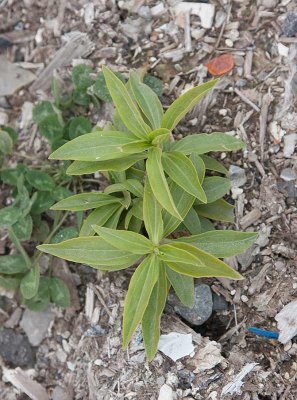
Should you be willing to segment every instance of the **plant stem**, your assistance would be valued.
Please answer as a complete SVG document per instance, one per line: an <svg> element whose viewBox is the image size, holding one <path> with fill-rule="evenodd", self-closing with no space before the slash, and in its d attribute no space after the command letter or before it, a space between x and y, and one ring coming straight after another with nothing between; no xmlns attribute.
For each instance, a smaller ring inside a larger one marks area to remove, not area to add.
<svg viewBox="0 0 297 400"><path fill-rule="evenodd" d="M23 257L25 261L26 266L30 269L32 264L31 265L31 261L27 253L21 244L20 240L19 240L14 231L12 227L7 228L9 232L9 236L11 240L19 251Z"/></svg>

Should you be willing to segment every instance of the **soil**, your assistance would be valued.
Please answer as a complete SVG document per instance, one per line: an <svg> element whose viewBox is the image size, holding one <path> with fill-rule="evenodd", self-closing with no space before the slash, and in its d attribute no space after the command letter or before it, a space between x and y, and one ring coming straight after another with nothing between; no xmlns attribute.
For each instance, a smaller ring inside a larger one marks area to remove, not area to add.
<svg viewBox="0 0 297 400"><path fill-rule="evenodd" d="M83 266L73 266L61 261L56 265L71 283L73 306L66 310L52 307L55 316L42 343L36 349L36 364L28 373L54 400L83 399L101 400L122 399L201 399L288 400L297 398L297 342L295 337L284 346L279 341L257 336L247 330L252 326L277 332L275 316L284 306L296 298L297 290L296 272L297 262L297 195L296 180L281 179L283 169L297 170L297 153L284 147L287 136L297 132L296 95L296 70L297 36L285 36L283 26L287 13L297 11L294 0L232 0L209 0L215 7L216 15L211 28L202 30L199 17L190 16L191 41L185 37L185 30L174 23L173 0L163 1L55 0L0 0L0 51L9 60L39 75L64 45L66 34L75 30L87 34L94 47L84 60L98 70L104 64L125 73L131 68L146 67L149 73L160 78L166 84L162 104L168 104L184 90L210 78L205 66L209 60L221 54L232 54L235 64L233 70L222 78L217 90L190 113L175 132L177 139L189 133L220 131L228 132L244 139L248 147L242 152L218 155L227 167L236 165L244 169L248 182L239 190L233 190L230 198L236 205L236 222L232 228L259 232L260 236L252 250L227 261L244 275L244 280L236 282L221 279L205 280L215 292L222 295L230 305L227 309L215 312L207 323L197 328L188 326L175 314L165 314L162 320L162 333L174 332L191 333L195 347L195 354L174 362L160 351L151 363L146 362L140 334L136 334L127 352L121 348L121 322L124 299L131 271L104 274ZM50 96L48 89L42 89L35 83L0 99L0 110L8 116L10 126L15 127L22 133L17 155L12 158L13 163L32 156L35 164L47 158L50 149L30 118L24 125L25 102L34 103L39 99ZM16 296L1 291L1 324L23 335L19 323L24 310ZM26 395L7 379L7 370L12 367L3 360L0 396L3 400L38 398ZM199 351L209 343L207 337L220 348L221 360L213 365L210 356L206 370L200 371ZM224 394L224 387L235 379L236 375L251 363L255 363L237 392ZM57 70L63 79L68 79L72 66L78 61L70 59ZM6 234L2 235L0 245L2 255L10 247ZM94 120L107 118L108 110L104 109L93 113ZM161 387L170 393L159 397ZM4 190L0 198L3 205L6 201Z"/></svg>

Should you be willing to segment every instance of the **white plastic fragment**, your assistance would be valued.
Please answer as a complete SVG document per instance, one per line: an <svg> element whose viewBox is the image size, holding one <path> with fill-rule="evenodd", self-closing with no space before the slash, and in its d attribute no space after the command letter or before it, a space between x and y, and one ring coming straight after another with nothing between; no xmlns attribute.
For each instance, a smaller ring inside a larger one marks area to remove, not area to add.
<svg viewBox="0 0 297 400"><path fill-rule="evenodd" d="M203 348L199 349L196 355L195 356L196 361L197 361L196 365L197 365L196 369L192 372L196 373L200 373L200 372L209 370L213 368L224 360L224 358L221 354L221 345L218 343L214 341L209 341Z"/></svg>
<svg viewBox="0 0 297 400"><path fill-rule="evenodd" d="M158 400L173 400L173 391L171 387L169 385L165 384L161 386L158 398Z"/></svg>
<svg viewBox="0 0 297 400"><path fill-rule="evenodd" d="M278 43L277 48L278 46L278 51L279 55L284 57L288 57L289 52L289 48L281 43Z"/></svg>
<svg viewBox="0 0 297 400"><path fill-rule="evenodd" d="M285 344L290 341L293 337L297 335L297 299L289 303L274 317L277 322L277 326L280 333L278 339L281 343Z"/></svg>
<svg viewBox="0 0 297 400"><path fill-rule="evenodd" d="M229 383L223 387L222 392L222 396L228 394L232 394L230 395L236 394L240 394L241 392L241 388L244 383L243 380L247 374L251 372L258 363L247 363L243 368L233 379L232 382Z"/></svg>
<svg viewBox="0 0 297 400"><path fill-rule="evenodd" d="M192 341L192 334L181 334L176 332L172 332L166 335L161 335L159 344L158 349L174 361L189 355L194 351L194 347Z"/></svg>
<svg viewBox="0 0 297 400"><path fill-rule="evenodd" d="M184 26L184 13L190 13L191 15L195 15L199 17L201 21L201 27L209 30L212 26L215 13L215 8L214 4L202 3L182 2L177 4L174 8L175 15L177 20L175 21L177 25L183 28Z"/></svg>

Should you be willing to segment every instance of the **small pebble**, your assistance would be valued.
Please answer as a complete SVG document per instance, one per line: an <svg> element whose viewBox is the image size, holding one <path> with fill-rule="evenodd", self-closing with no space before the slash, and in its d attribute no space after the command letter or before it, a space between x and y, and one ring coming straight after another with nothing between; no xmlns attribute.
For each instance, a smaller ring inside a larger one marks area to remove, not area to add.
<svg viewBox="0 0 297 400"><path fill-rule="evenodd" d="M282 29L285 36L289 37L293 37L297 32L297 12L293 12L293 11L288 13L286 18L284 22L283 23Z"/></svg>
<svg viewBox="0 0 297 400"><path fill-rule="evenodd" d="M246 183L247 180L245 170L235 165L231 165L229 169L230 179L232 188L238 188L242 186Z"/></svg>
<svg viewBox="0 0 297 400"><path fill-rule="evenodd" d="M248 301L248 297L244 295L241 296L241 300L243 303L247 303Z"/></svg>
<svg viewBox="0 0 297 400"><path fill-rule="evenodd" d="M232 48L234 43L233 42L231 39L226 39L225 42L226 46Z"/></svg>
<svg viewBox="0 0 297 400"><path fill-rule="evenodd" d="M297 174L293 169L289 168L286 168L282 170L280 176L284 181L292 181L296 179L297 179Z"/></svg>

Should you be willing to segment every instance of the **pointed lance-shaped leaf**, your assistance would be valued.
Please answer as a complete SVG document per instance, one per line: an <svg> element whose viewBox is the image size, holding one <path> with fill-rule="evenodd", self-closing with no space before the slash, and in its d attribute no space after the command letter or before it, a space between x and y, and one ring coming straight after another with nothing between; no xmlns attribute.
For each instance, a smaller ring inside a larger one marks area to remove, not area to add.
<svg viewBox="0 0 297 400"><path fill-rule="evenodd" d="M94 231L105 241L116 248L125 251L129 251L134 254L138 254L143 255L150 253L154 250L153 244L146 238L142 235L132 232L124 230L119 230L102 227L96 225L92 225Z"/></svg>
<svg viewBox="0 0 297 400"><path fill-rule="evenodd" d="M111 131L98 131L80 136L79 137L68 142L56 150L50 155L49 159L69 160L86 161L90 162L99 161L103 161L122 158L141 151L144 151L146 147L144 142L131 133L127 132Z"/></svg>
<svg viewBox="0 0 297 400"><path fill-rule="evenodd" d="M24 276L20 284L20 288L22 295L25 299L29 299L33 297L37 294L38 290L39 283L40 277L40 268L38 264L34 264L36 265L33 265L29 272Z"/></svg>
<svg viewBox="0 0 297 400"><path fill-rule="evenodd" d="M182 220L182 218L179 213L175 205L167 183L162 164L161 160L162 154L161 149L157 148L150 149L146 165L148 177L149 182L152 190L157 200L162 206L164 208L177 219Z"/></svg>
<svg viewBox="0 0 297 400"><path fill-rule="evenodd" d="M66 172L69 175L77 175L90 174L99 171L124 171L131 167L138 161L145 158L147 156L143 153L141 154L133 154L123 158L110 160L89 162L85 161L74 161L68 168Z"/></svg>
<svg viewBox="0 0 297 400"><path fill-rule="evenodd" d="M146 134L151 131L150 127L145 123L142 117L140 112L137 107L129 93L126 87L123 83L112 71L105 67L103 67L103 72L106 82L109 91L118 112L123 122L128 129L140 138L145 138Z"/></svg>
<svg viewBox="0 0 297 400"><path fill-rule="evenodd" d="M212 80L189 90L173 102L167 110L162 121L162 127L171 130L173 130L180 121L200 100L217 84L218 80Z"/></svg>
<svg viewBox="0 0 297 400"><path fill-rule="evenodd" d="M231 230L215 230L187 237L183 237L176 240L186 243L188 243L219 258L224 258L234 256L239 254L243 252L253 245L257 237L257 233L249 232L239 232Z"/></svg>
<svg viewBox="0 0 297 400"><path fill-rule="evenodd" d="M138 266L131 279L126 297L124 306L123 325L123 344L124 348L127 348L133 334L142 319L149 302L153 289L158 279L160 264L158 257L154 254L152 254L144 259L140 265Z"/></svg>
<svg viewBox="0 0 297 400"><path fill-rule="evenodd" d="M206 203L207 199L203 189L200 183L196 169L192 162L188 157L181 153L177 152L162 153L162 164L166 173L168 174L171 179L185 190L190 194L194 196L204 203Z"/></svg>
<svg viewBox="0 0 297 400"><path fill-rule="evenodd" d="M151 125L152 129L156 129L160 127L162 122L163 114L163 108L161 103L158 97L154 91L148 86L140 81L139 74L133 70L130 74L130 82L131 88L133 92L134 97L138 104L141 110Z"/></svg>
<svg viewBox="0 0 297 400"><path fill-rule="evenodd" d="M177 242L171 242L168 244L163 245L159 247L160 252L159 257L168 264L168 266L177 272L197 278L202 277L224 277L234 279L242 279L241 275L236 271L222 261L211 255L187 243Z"/></svg>
<svg viewBox="0 0 297 400"><path fill-rule="evenodd" d="M101 238L97 236L93 237L81 237L72 239L56 244L45 244L38 246L39 250L63 259L74 262L91 265L100 265L104 266L121 265L128 263L131 265L137 261L140 256L127 251L120 250L109 244Z"/></svg>
<svg viewBox="0 0 297 400"><path fill-rule="evenodd" d="M105 194L100 192L90 192L88 193L82 193L68 197L60 201L51 207L51 209L56 210L62 210L79 211L91 209L96 208L110 204L121 203L121 199L116 197L110 196L109 194Z"/></svg>
<svg viewBox="0 0 297 400"><path fill-rule="evenodd" d="M160 337L160 324L161 316L165 306L168 291L166 279L165 270L163 263L160 263L159 276L151 294L149 301L142 319L142 333L143 339L148 361L151 361L154 357L157 351Z"/></svg>
<svg viewBox="0 0 297 400"><path fill-rule="evenodd" d="M143 209L143 216L145 227L150 239L155 245L159 244L159 243L163 236L164 227L163 223L162 214L162 209L160 205L156 199L153 193L148 180L146 180L144 188Z"/></svg>
<svg viewBox="0 0 297 400"><path fill-rule="evenodd" d="M212 203L207 204L195 205L195 207L194 207L200 217L201 216L214 220L222 221L227 222L234 222L234 206L233 206L224 200L223 199L219 199Z"/></svg>
<svg viewBox="0 0 297 400"><path fill-rule="evenodd" d="M178 273L172 269L166 264L166 273L167 277L180 301L187 307L193 307L195 301L194 288L194 281L193 277L185 275Z"/></svg>
<svg viewBox="0 0 297 400"><path fill-rule="evenodd" d="M172 151L178 151L184 154L190 154L194 152L198 154L202 154L207 153L213 151L229 151L238 150L244 147L245 145L243 141L225 133L215 132L210 134L203 133L188 136L175 143L171 144L170 149Z"/></svg>
<svg viewBox="0 0 297 400"><path fill-rule="evenodd" d="M116 204L110 204L96 209L91 212L84 221L81 228L79 235L80 236L94 236L95 234L94 229L93 231L92 225L97 225L102 226L106 224L107 222L121 207L119 204L115 203Z"/></svg>

